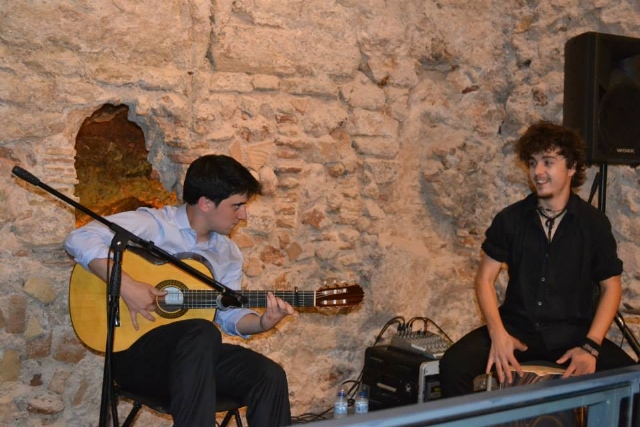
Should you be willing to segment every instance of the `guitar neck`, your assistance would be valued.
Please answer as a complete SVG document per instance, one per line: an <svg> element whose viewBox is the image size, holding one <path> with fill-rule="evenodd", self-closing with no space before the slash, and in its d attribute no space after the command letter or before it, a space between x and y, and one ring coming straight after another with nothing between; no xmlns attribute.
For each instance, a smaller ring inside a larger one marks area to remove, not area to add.
<svg viewBox="0 0 640 427"><path fill-rule="evenodd" d="M271 292L276 296L287 302L294 307L314 307L316 304L316 291L283 291L277 290L267 291L261 290L235 291L246 301L239 307L234 298L220 293L216 291L200 290L187 290L182 293L183 297L182 304L185 308L220 308L220 306L226 307L243 308L258 308L267 306L267 293ZM165 299L169 302L171 298L169 295Z"/></svg>

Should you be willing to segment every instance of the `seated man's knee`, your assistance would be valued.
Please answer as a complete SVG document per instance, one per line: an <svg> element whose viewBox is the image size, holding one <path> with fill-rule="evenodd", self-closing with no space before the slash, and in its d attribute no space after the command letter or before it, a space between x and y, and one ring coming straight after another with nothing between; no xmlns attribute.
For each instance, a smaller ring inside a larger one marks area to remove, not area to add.
<svg viewBox="0 0 640 427"><path fill-rule="evenodd" d="M188 332L184 335L186 339L191 339L200 341L217 346L221 345L222 341L222 334L213 322L203 319L191 319L184 322L189 322Z"/></svg>
<svg viewBox="0 0 640 427"><path fill-rule="evenodd" d="M277 363L269 359L265 361L266 368L264 372L268 380L272 382L283 383L287 383L287 378L285 370Z"/></svg>

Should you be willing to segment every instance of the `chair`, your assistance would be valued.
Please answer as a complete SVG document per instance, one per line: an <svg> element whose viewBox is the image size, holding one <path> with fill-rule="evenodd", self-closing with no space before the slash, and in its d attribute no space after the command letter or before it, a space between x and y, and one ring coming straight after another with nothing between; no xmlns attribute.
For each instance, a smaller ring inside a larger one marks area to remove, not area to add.
<svg viewBox="0 0 640 427"><path fill-rule="evenodd" d="M113 386L114 400L116 406L119 399L124 398L133 402L133 406L123 423L121 427L130 427L133 423L142 406L146 406L158 412L165 414L169 414L169 408L167 402L163 402L157 399L151 398L133 393L123 389L116 385ZM233 417L237 427L243 427L242 421L240 414L239 409L245 406L241 401L227 397L219 396L216 402L216 412L226 412L220 427L227 427Z"/></svg>

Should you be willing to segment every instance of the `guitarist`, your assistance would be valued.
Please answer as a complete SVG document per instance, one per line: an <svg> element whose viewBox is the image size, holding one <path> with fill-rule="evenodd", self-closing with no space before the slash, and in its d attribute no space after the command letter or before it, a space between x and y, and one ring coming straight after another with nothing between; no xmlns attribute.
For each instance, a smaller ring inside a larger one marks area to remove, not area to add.
<svg viewBox="0 0 640 427"><path fill-rule="evenodd" d="M267 296L267 307L262 315L248 309L217 310L214 323L201 319L176 321L153 329L142 336L126 350L113 353L112 370L114 380L124 389L169 401L175 427L211 427L216 425L215 414L216 392L243 400L247 405L247 420L250 426L283 426L292 424L286 374L279 365L266 357L242 346L223 343L219 328L227 334L245 337L270 330L294 311L291 305L269 292ZM205 155L195 160L188 168L183 187L183 205L167 206L162 209L145 208L113 215L107 218L143 239L151 241L161 249L174 254L185 252L200 254L209 262L216 280L235 290L241 289L243 258L239 249L228 236L237 224L247 218L246 202L261 191L260 184L245 167L230 157L222 155ZM113 234L109 228L95 221L69 233L64 246L78 263L106 282L109 265L108 254ZM138 330L138 316L154 322L155 298L165 294L150 284L135 280L122 271L121 296L129 311L133 327Z"/></svg>

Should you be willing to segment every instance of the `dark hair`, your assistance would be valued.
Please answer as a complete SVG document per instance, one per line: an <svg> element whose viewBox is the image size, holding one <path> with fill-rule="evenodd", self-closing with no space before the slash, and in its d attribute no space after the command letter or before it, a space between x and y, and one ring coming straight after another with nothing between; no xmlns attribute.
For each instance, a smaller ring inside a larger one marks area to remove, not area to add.
<svg viewBox="0 0 640 427"><path fill-rule="evenodd" d="M574 188L581 186L586 180L586 148L584 142L578 133L572 129L546 121L541 121L530 126L517 142L516 147L516 151L520 160L526 163L536 154L557 150L560 155L564 157L568 168L575 168L576 173L572 176L571 187Z"/></svg>
<svg viewBox="0 0 640 427"><path fill-rule="evenodd" d="M246 194L249 198L261 192L261 185L245 167L233 158L223 155L205 155L192 162L187 171L183 188L183 199L185 203L192 205L197 203L199 199L203 196L212 201L217 207L221 201L235 194Z"/></svg>

